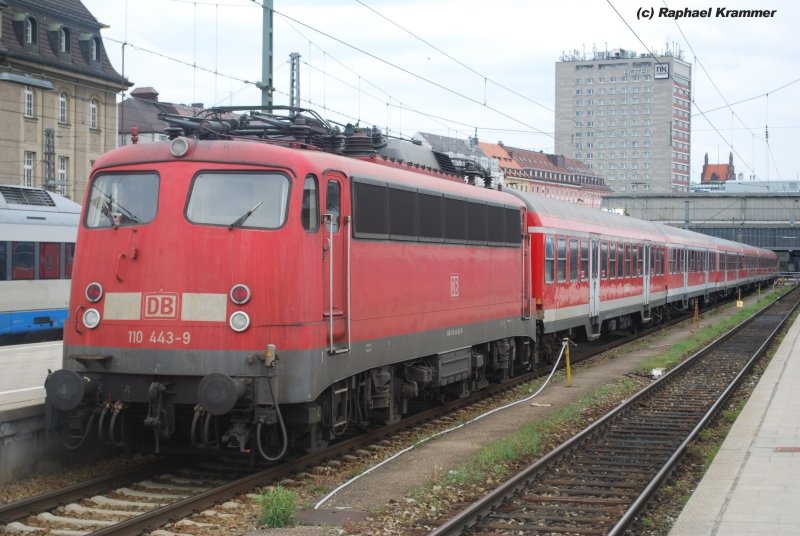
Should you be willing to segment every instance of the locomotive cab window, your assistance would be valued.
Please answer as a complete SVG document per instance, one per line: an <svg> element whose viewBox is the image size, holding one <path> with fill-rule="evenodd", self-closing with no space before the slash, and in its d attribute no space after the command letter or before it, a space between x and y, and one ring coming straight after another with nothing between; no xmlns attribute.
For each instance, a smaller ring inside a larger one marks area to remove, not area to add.
<svg viewBox="0 0 800 536"><path fill-rule="evenodd" d="M107 174L97 176L92 183L86 214L86 226L90 228L101 228L139 225L148 223L154 219L156 213L158 201L159 177L154 173L130 173L128 174Z"/></svg>
<svg viewBox="0 0 800 536"><path fill-rule="evenodd" d="M340 195L341 187L339 182L330 179L327 184L326 193L326 205L325 214L329 215L331 219L331 232L334 233L338 232L340 223Z"/></svg>
<svg viewBox="0 0 800 536"><path fill-rule="evenodd" d="M316 231L319 226L319 204L317 183L317 179L312 174L305 178L301 210L301 222L304 229L308 231Z"/></svg>
<svg viewBox="0 0 800 536"><path fill-rule="evenodd" d="M233 227L276 229L284 224L287 211L290 183L286 176L276 173L231 172L201 172L195 178L192 185L186 210L186 218L193 223Z"/></svg>

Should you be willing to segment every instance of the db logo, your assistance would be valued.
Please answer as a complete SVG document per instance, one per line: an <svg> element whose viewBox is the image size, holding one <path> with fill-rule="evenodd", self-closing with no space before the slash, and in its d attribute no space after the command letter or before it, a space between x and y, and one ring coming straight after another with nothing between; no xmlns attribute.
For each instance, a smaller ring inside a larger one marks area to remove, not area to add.
<svg viewBox="0 0 800 536"><path fill-rule="evenodd" d="M166 294L144 294L143 309L143 318L177 318L178 304L178 295L174 293Z"/></svg>
<svg viewBox="0 0 800 536"><path fill-rule="evenodd" d="M450 274L450 297L455 298L459 297L460 290L459 285L459 274Z"/></svg>

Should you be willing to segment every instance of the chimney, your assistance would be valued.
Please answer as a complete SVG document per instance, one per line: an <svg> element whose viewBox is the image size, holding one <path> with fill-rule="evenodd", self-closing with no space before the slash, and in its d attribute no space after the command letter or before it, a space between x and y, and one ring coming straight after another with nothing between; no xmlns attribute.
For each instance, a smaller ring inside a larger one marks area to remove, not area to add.
<svg viewBox="0 0 800 536"><path fill-rule="evenodd" d="M152 101L154 102L158 102L158 98L159 92L151 87L140 87L142 88L137 88L131 91L130 95L135 98Z"/></svg>

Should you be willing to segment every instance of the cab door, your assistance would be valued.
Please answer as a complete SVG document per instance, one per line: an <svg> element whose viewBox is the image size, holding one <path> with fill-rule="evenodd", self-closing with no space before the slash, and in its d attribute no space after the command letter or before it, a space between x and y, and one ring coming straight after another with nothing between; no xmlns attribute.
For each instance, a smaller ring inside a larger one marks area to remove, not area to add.
<svg viewBox="0 0 800 536"><path fill-rule="evenodd" d="M323 318L328 326L328 350L330 354L348 353L350 348L350 280L350 209L349 194L344 175L337 173L328 173L323 177L321 206L323 207L322 222L324 236L323 245Z"/></svg>

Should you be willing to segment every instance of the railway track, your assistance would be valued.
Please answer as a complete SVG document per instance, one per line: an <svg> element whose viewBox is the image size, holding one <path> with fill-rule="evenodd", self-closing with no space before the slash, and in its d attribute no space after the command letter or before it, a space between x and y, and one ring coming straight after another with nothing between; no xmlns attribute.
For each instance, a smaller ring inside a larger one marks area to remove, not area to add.
<svg viewBox="0 0 800 536"><path fill-rule="evenodd" d="M717 413L741 379L761 356L797 305L800 298L800 289L795 289L774 304L698 353L614 411L518 474L432 531L429 536L485 534L542 534L617 535L624 531L677 464L692 439Z"/></svg>
<svg viewBox="0 0 800 536"><path fill-rule="evenodd" d="M174 459L168 458L14 503L0 506L0 529L5 526L8 532L26 533L35 528L37 534L57 534L59 530L77 530L87 534L140 534L144 531L152 530L178 518L185 517L262 486L272 484L308 468L376 443L397 433L444 416L533 379L538 375L530 373L459 400L418 413L399 423L341 442L321 452L299 458L283 464L258 470L241 464L241 460L216 466L198 463L177 465ZM663 326L617 339L609 343L585 345L575 355L575 362L604 352ZM239 478L231 478L234 467Z"/></svg>

